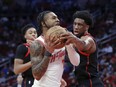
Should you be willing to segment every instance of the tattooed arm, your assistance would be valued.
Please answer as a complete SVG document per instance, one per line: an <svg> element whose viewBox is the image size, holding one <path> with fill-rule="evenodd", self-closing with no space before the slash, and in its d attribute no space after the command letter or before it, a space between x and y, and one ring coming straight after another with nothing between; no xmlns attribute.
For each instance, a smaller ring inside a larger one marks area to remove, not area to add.
<svg viewBox="0 0 116 87"><path fill-rule="evenodd" d="M30 47L30 51L32 66L32 72L35 79L40 80L42 76L43 76L47 69L49 63L50 57L49 59L50 56L49 55L45 55L46 51L47 52L43 46L37 41L34 41Z"/></svg>

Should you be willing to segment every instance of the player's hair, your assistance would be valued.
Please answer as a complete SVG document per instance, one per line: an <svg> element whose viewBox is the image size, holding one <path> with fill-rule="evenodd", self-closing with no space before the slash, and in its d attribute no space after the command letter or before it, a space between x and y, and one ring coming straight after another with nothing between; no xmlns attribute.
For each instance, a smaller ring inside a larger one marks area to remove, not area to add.
<svg viewBox="0 0 116 87"><path fill-rule="evenodd" d="M25 25L21 30L22 35L24 36L26 32L29 28L35 28L36 29L34 25L30 23L30 24Z"/></svg>
<svg viewBox="0 0 116 87"><path fill-rule="evenodd" d="M80 18L84 20L86 24L90 26L91 27L93 27L93 20L92 15L88 12L90 11L84 10L82 11L76 11L73 16L73 22L76 18Z"/></svg>
<svg viewBox="0 0 116 87"><path fill-rule="evenodd" d="M43 33L42 32L42 23L41 25L42 21L45 25L45 18L46 14L47 14L53 11L44 11L40 13L39 14L37 17L37 21L39 30L39 34Z"/></svg>
<svg viewBox="0 0 116 87"><path fill-rule="evenodd" d="M24 36L26 32L29 28L35 28L36 29L34 25L30 23L26 25L21 29L21 35L22 33L21 38L22 36L22 42L25 43L26 43L26 40Z"/></svg>

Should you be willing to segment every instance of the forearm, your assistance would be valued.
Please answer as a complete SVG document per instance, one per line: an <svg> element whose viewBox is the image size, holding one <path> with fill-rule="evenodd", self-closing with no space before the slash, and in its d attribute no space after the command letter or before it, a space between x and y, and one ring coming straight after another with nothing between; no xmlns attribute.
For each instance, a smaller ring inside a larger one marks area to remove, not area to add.
<svg viewBox="0 0 116 87"><path fill-rule="evenodd" d="M73 65L78 66L80 62L80 56L75 50L72 45L72 44L68 45L66 47L68 55L70 61Z"/></svg>
<svg viewBox="0 0 116 87"><path fill-rule="evenodd" d="M74 45L77 49L82 51L85 47L85 42L77 37L76 37L73 44L74 44Z"/></svg>
<svg viewBox="0 0 116 87"><path fill-rule="evenodd" d="M46 56L44 56L44 58L40 60L37 62L37 60L34 64L32 61L32 71L34 78L38 80L43 76L47 69L49 62L49 61L51 59Z"/></svg>
<svg viewBox="0 0 116 87"><path fill-rule="evenodd" d="M32 67L32 72L35 79L40 80L41 77L43 76L47 69L49 62L50 58L48 57L52 56L51 53L50 53L47 51L46 51L45 47L41 46L36 40L32 45L31 43L30 50L31 59Z"/></svg>
<svg viewBox="0 0 116 87"><path fill-rule="evenodd" d="M18 64L14 65L14 70L15 74L23 73L24 72L30 68L31 68L32 65L31 62L31 61L24 64Z"/></svg>

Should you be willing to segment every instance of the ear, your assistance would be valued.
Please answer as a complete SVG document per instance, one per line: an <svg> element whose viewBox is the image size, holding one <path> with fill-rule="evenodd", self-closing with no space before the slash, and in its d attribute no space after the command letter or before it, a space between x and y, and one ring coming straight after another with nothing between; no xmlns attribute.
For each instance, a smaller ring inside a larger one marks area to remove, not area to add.
<svg viewBox="0 0 116 87"><path fill-rule="evenodd" d="M89 25L87 25L86 28L87 31L89 29Z"/></svg>
<svg viewBox="0 0 116 87"><path fill-rule="evenodd" d="M26 40L27 37L25 33L24 37Z"/></svg>
<svg viewBox="0 0 116 87"><path fill-rule="evenodd" d="M45 26L45 23L43 22L40 23L42 24L40 25Z"/></svg>

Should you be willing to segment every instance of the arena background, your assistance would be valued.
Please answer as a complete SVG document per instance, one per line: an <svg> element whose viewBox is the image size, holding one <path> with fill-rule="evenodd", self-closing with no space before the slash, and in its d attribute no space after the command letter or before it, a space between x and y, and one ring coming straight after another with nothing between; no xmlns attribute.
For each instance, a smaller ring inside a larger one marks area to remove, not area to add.
<svg viewBox="0 0 116 87"><path fill-rule="evenodd" d="M33 23L37 28L36 17L39 12L46 10L50 10L56 13L61 21L61 25L64 27L67 27L68 30L72 31L72 16L75 11L80 10L89 10L92 15L94 19L94 26L90 31L91 33L97 41L98 45L99 51L98 55L99 61L100 79L101 78L105 85L105 87L116 87L116 0L0 0L0 87L13 87L13 86L16 82L16 76L13 72L13 62L15 55L16 48L21 42L22 44L21 27L28 23ZM68 59L69 58L66 58L65 67L63 78L68 82L68 86L66 87L75 87L72 85L76 84L74 74L72 73L73 67L70 63ZM38 31L39 33L39 29L37 27Z"/></svg>

